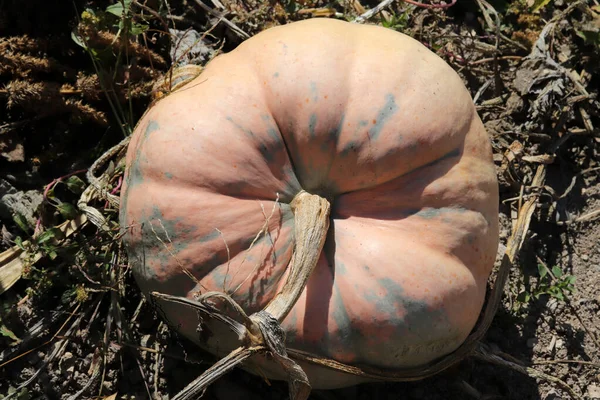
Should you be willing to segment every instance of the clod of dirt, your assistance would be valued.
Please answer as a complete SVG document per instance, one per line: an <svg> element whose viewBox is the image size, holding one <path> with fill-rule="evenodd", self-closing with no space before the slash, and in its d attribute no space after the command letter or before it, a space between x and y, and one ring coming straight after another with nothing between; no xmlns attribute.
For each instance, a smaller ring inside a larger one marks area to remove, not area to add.
<svg viewBox="0 0 600 400"><path fill-rule="evenodd" d="M0 217L4 218L11 219L13 214L20 214L32 225L34 225L36 221L34 215L43 200L41 192L35 190L23 191L18 191L8 182L0 178Z"/></svg>

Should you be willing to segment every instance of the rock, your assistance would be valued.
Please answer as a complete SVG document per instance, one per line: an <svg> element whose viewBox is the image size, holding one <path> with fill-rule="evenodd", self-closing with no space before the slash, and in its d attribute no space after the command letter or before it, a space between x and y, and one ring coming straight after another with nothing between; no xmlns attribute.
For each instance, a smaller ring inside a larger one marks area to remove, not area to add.
<svg viewBox="0 0 600 400"><path fill-rule="evenodd" d="M173 44L170 51L170 55L173 63L181 66L190 64L203 65L214 55L214 49L205 43L200 33L192 29L182 31L174 29L170 29L170 33L175 37L171 42Z"/></svg>
<svg viewBox="0 0 600 400"><path fill-rule="evenodd" d="M585 254L581 256L582 261L587 262L589 260L589 256L586 254Z"/></svg>
<svg viewBox="0 0 600 400"><path fill-rule="evenodd" d="M562 400L562 397L560 397L555 389L550 389L544 397L543 399L546 400Z"/></svg>
<svg viewBox="0 0 600 400"><path fill-rule="evenodd" d="M140 341L140 346L148 348L148 347L152 346L153 342L151 335L148 334L143 336L142 337Z"/></svg>
<svg viewBox="0 0 600 400"><path fill-rule="evenodd" d="M28 223L33 226L36 222L34 215L41 204L43 200L43 196L41 192L35 190L23 191L17 191L10 183L3 179L0 179L0 217L4 218L11 219L13 214L18 213L24 216Z"/></svg>
<svg viewBox="0 0 600 400"><path fill-rule="evenodd" d="M72 353L70 352L65 352L63 356L61 358L59 362L59 366L60 370L63 375L68 376L72 374L74 370L74 366L76 359Z"/></svg>
<svg viewBox="0 0 600 400"><path fill-rule="evenodd" d="M555 335L553 335L549 345L548 345L546 349L550 354L553 351L556 344L557 340Z"/></svg>
<svg viewBox="0 0 600 400"><path fill-rule="evenodd" d="M556 311L558 307L558 303L557 299L553 298L551 298L548 302L546 306L550 312L554 312Z"/></svg>
<svg viewBox="0 0 600 400"><path fill-rule="evenodd" d="M524 103L523 100L520 95L515 92L512 92L511 95L507 101L506 106L506 113L509 114L514 114L522 111L524 107Z"/></svg>
<svg viewBox="0 0 600 400"><path fill-rule="evenodd" d="M7 141L3 141L0 145L0 155L4 158L9 162L21 162L25 161L25 154L23 145L20 143L7 143Z"/></svg>
<svg viewBox="0 0 600 400"><path fill-rule="evenodd" d="M591 399L600 399L600 385L596 384L590 384L587 389L587 397Z"/></svg>

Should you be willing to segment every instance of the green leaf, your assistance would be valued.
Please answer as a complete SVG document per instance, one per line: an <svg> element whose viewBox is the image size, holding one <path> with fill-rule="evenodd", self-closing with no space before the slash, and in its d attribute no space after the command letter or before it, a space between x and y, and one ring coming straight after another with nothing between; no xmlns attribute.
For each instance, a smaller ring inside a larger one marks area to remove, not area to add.
<svg viewBox="0 0 600 400"><path fill-rule="evenodd" d="M130 33L133 35L138 35L143 33L149 29L149 26L144 24L131 23Z"/></svg>
<svg viewBox="0 0 600 400"><path fill-rule="evenodd" d="M0 335L7 337L11 339L16 342L20 342L21 341L6 325L2 324L0 324Z"/></svg>
<svg viewBox="0 0 600 400"><path fill-rule="evenodd" d="M43 232L38 236L36 240L38 244L42 244L47 242L53 239L59 240L63 238L64 236L62 232L58 229L58 228L54 227Z"/></svg>
<svg viewBox="0 0 600 400"><path fill-rule="evenodd" d="M535 0L535 1L532 7L532 12L535 13L537 12L548 4L549 4L551 0Z"/></svg>
<svg viewBox="0 0 600 400"><path fill-rule="evenodd" d="M559 290L558 292L552 293L552 296L562 301L564 301L564 297L563 292Z"/></svg>
<svg viewBox="0 0 600 400"><path fill-rule="evenodd" d="M28 233L30 229L29 223L28 222L24 216L20 213L16 212L13 216L13 220L15 223L23 232Z"/></svg>
<svg viewBox="0 0 600 400"><path fill-rule="evenodd" d="M553 274L556 278L560 278L563 274L563 271L557 266L553 266L552 268L552 272Z"/></svg>
<svg viewBox="0 0 600 400"><path fill-rule="evenodd" d="M591 45L600 46L600 31L588 30L575 30L576 34L584 40L586 44Z"/></svg>
<svg viewBox="0 0 600 400"><path fill-rule="evenodd" d="M538 272L540 276L540 279L542 279L546 276L548 272L547 267L541 264L538 264Z"/></svg>
<svg viewBox="0 0 600 400"><path fill-rule="evenodd" d="M108 6L106 9L107 12L112 14L118 17L122 17L124 13L125 13L129 10L132 0L122 0L124 1L119 1L115 4Z"/></svg>
<svg viewBox="0 0 600 400"><path fill-rule="evenodd" d="M86 50L88 50L88 46L85 43L83 39L76 31L77 30L72 30L71 33L71 37L74 42L81 47Z"/></svg>
<svg viewBox="0 0 600 400"><path fill-rule="evenodd" d="M23 244L23 239L19 236L17 236L14 241L17 246L22 250L25 250L25 248Z"/></svg>
<svg viewBox="0 0 600 400"><path fill-rule="evenodd" d="M568 285L572 285L574 284L576 280L576 276L570 275L569 275L565 277L565 283L566 281Z"/></svg>
<svg viewBox="0 0 600 400"><path fill-rule="evenodd" d="M86 185L84 181L78 177L74 175L66 179L65 183L68 189L72 192L76 194L79 194L85 189Z"/></svg>
<svg viewBox="0 0 600 400"><path fill-rule="evenodd" d="M69 220L74 219L76 218L78 214L79 214L77 210L72 204L68 203L62 203L57 206L57 207L60 213L64 218Z"/></svg>

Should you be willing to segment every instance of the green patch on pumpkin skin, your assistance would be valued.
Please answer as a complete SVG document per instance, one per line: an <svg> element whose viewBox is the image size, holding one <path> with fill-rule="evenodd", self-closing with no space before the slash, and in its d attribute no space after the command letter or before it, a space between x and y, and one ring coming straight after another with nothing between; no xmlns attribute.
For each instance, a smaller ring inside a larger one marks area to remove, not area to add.
<svg viewBox="0 0 600 400"><path fill-rule="evenodd" d="M267 129L267 133L273 140L278 146L274 150L278 150L282 148L283 142L282 137L271 115L267 114L262 115L262 119L267 125L268 123Z"/></svg>
<svg viewBox="0 0 600 400"><path fill-rule="evenodd" d="M264 159L270 164L274 162L277 153L286 151L283 140L270 115L264 114L260 118L271 126L267 126L267 132L270 137L273 138L275 143L268 145L259 141L259 140L252 130L244 128L242 125L235 121L233 117L227 115L226 120L233 124L237 129L245 134L250 138L257 143L259 152ZM292 167L288 165L283 167L282 171L284 184L285 186L280 189L281 202L291 202L294 195L301 190L301 186Z"/></svg>
<svg viewBox="0 0 600 400"><path fill-rule="evenodd" d="M228 116L227 115L226 120L232 123L236 128L244 133L248 136L253 139L255 139L255 137L254 133L250 130L243 127L238 123L230 116Z"/></svg>
<svg viewBox="0 0 600 400"><path fill-rule="evenodd" d="M449 321L447 314L442 308L434 309L423 301L407 298L401 285L392 279L387 277L377 280L377 287L384 290L385 294L373 291L365 293L364 298L369 304L373 304L378 314L377 320L380 325L383 321L392 331L391 338L409 338L416 339L417 345L403 344L401 340L394 347L389 341L385 341L385 348L380 349L383 355L391 351L397 353L395 357L414 356L421 353L440 354L455 342L451 339L448 339L446 335L455 330ZM397 315L400 309L404 314L402 318ZM368 347L372 347L374 343L364 344Z"/></svg>
<svg viewBox="0 0 600 400"><path fill-rule="evenodd" d="M390 119L400 109L396 103L394 94L388 93L385 97L385 102L381 109L377 113L376 117L370 121L373 127L366 131L366 138L370 140L377 140L381 132L386 124ZM361 138L360 130L365 128L370 124L369 121L363 119L358 122L355 129L352 140L348 142L340 152L340 156L344 157L354 152L358 152L364 140L364 136ZM400 134L399 138L403 138Z"/></svg>
<svg viewBox="0 0 600 400"><path fill-rule="evenodd" d="M312 113L309 118L308 128L309 130L309 134L311 138L315 138L316 136L316 129L317 119L317 115L316 113Z"/></svg>
<svg viewBox="0 0 600 400"><path fill-rule="evenodd" d="M289 231L283 243L280 234L276 231L272 231L270 235L263 235L254 243L253 248L266 248L270 251L261 253L262 259L257 259L253 256L248 256L244 254L255 239L255 234L245 238L241 244L242 250L228 255L232 258L242 257L245 266L251 266L255 276L241 276L231 265L228 272L228 261L226 249L222 249L202 265L200 269L205 272L201 276L209 275L217 285L217 289L230 294L242 282L247 278L250 278L245 282L250 285L249 289L235 292L231 297L240 305L249 312L254 312L261 309L269 299L263 298L266 294L274 291L285 272L285 265L281 264L281 259L294 244L293 235L294 222L293 215L289 210L282 219L280 229L286 227ZM269 260L271 264L270 271L266 271L266 277L264 269ZM279 245L275 251L269 250Z"/></svg>
<svg viewBox="0 0 600 400"><path fill-rule="evenodd" d="M142 154L143 147L146 142L152 133L160 129L159 124L155 121L151 120L148 124L145 131L136 148L135 152L134 161L132 162L130 172L128 176L128 188L133 187L143 182L143 175L140 164L143 163L147 164L148 162L147 158Z"/></svg>
<svg viewBox="0 0 600 400"><path fill-rule="evenodd" d="M278 78L279 76L279 72L275 72L273 75L274 78Z"/></svg>
<svg viewBox="0 0 600 400"><path fill-rule="evenodd" d="M399 108L395 100L395 96L389 92L385 97L385 103L382 108L378 112L376 117L374 120L374 125L369 131L369 135L372 140L377 140L381 132L385 125L390 119L394 115L395 115Z"/></svg>
<svg viewBox="0 0 600 400"><path fill-rule="evenodd" d="M202 243L206 243L216 239L220 237L220 233L215 229L198 239L198 242Z"/></svg>
<svg viewBox="0 0 600 400"><path fill-rule="evenodd" d="M317 103L319 98L318 96L318 92L317 85L315 81L311 81L310 84L310 90L313 102Z"/></svg>
<svg viewBox="0 0 600 400"><path fill-rule="evenodd" d="M173 178L173 174L168 172L164 172L164 176L169 180L172 180Z"/></svg>
<svg viewBox="0 0 600 400"><path fill-rule="evenodd" d="M343 294L334 280L329 313L337 329L334 333L327 329L318 343L292 343L302 349L328 355L335 358L336 354L348 356L354 360L352 362L379 367L389 367L394 363L393 359L400 359L406 357L414 357L419 354L430 355L440 355L450 351L457 342L457 335L452 335L456 330L449 322L446 312L442 309L433 309L425 302L406 298L402 286L390 278L383 278L378 280L371 290L364 292L361 301L368 303L377 314L372 316L372 322L364 321L358 325L352 319L343 300L348 294ZM340 277L344 275L345 267L337 261L335 266L336 276ZM388 333L390 338L372 336L379 329ZM299 332L293 332L292 336L288 339L288 343L296 342ZM386 362L378 363L379 358L374 358L374 354L385 355ZM403 338L412 339L410 344L404 343ZM349 349L357 349L352 355L348 353ZM370 270L369 265L364 265L364 270ZM367 353L359 349L368 349Z"/></svg>
<svg viewBox="0 0 600 400"><path fill-rule="evenodd" d="M148 139L152 133L160 129L159 125L155 120L150 120L147 125L142 137L139 141L134 152L134 159L126 176L126 189L122 196L123 197L122 205L119 216L119 222L121 230L123 232L127 223L128 201L129 195L132 188L143 182L143 176L140 164L141 162L148 163L147 158L142 155L142 148L144 144Z"/></svg>
<svg viewBox="0 0 600 400"><path fill-rule="evenodd" d="M140 232L140 240L136 243L129 246L129 250L132 255L134 268L145 272L145 276L157 276L152 265L158 262L158 268L164 268L170 264L173 257L175 257L189 246L189 241L184 237L194 233L198 229L194 226L183 223L183 218L170 219L165 219L161 211L157 206L153 206L151 213L148 215L145 211L142 215L142 220Z"/></svg>
<svg viewBox="0 0 600 400"><path fill-rule="evenodd" d="M344 295L334 282L333 294L332 292L333 310L329 309L338 329L333 336L328 330L327 332L322 351L328 352L331 354L337 352L344 353L351 349L359 348L368 338L364 335L362 331L353 325L352 320L346 309L346 306L343 300ZM336 262L336 273L337 275L338 266Z"/></svg>
<svg viewBox="0 0 600 400"><path fill-rule="evenodd" d="M418 216L425 219L431 219L439 217L449 213L459 213L461 214L469 210L463 207L442 207L440 208L424 208L416 212L414 215Z"/></svg>

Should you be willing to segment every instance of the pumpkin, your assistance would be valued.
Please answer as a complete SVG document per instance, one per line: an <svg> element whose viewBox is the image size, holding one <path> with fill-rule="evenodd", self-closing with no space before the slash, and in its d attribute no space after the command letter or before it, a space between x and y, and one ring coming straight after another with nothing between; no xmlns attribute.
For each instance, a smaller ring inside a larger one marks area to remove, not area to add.
<svg viewBox="0 0 600 400"><path fill-rule="evenodd" d="M136 281L145 293L159 292L193 299L207 292L223 292L249 315L265 309L275 314L286 335L286 348L308 356L298 362L314 388L336 388L355 384L369 379L313 363L308 359L315 357L346 365L398 370L425 365L456 350L475 326L485 298L487 280L494 264L498 243L498 189L489 138L460 77L445 62L414 39L386 28L325 19L313 19L268 29L212 60L197 78L154 104L137 124L128 149L120 215L124 240ZM175 302L155 301L163 317L183 335L218 356L226 355L240 344L240 338L217 319ZM243 366L252 372L283 380L266 355L250 360ZM236 311L226 302L214 301L217 310L235 319ZM289 267L298 263L310 264L302 276ZM297 287L281 300L286 284Z"/></svg>

